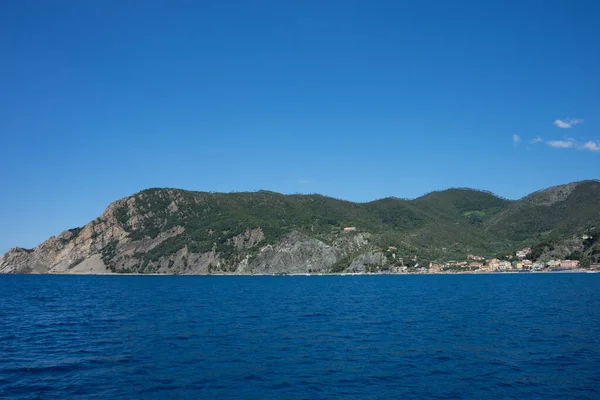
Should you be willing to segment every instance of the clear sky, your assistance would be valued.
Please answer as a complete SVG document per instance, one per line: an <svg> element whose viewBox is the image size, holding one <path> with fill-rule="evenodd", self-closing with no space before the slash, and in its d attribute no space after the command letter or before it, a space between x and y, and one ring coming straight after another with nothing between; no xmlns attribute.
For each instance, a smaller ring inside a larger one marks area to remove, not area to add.
<svg viewBox="0 0 600 400"><path fill-rule="evenodd" d="M80 226L99 215L110 202L148 187L172 187L205 191L249 191L264 189L287 193L319 193L360 202L390 196L414 198L434 189L469 187L489 190L511 199L553 185L600 176L600 2L593 0L477 1L211 1L49 1L3 1L0 5L0 253L14 246L30 247L68 228Z"/></svg>

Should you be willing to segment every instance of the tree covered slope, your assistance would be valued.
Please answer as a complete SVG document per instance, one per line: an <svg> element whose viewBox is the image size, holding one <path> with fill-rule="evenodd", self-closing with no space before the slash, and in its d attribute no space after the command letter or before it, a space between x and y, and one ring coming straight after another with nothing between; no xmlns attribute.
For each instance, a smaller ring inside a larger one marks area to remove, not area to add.
<svg viewBox="0 0 600 400"><path fill-rule="evenodd" d="M409 259L424 263L464 258L467 253L490 257L541 243L556 243L579 236L600 223L600 181L584 181L556 187L534 193L518 201L505 200L487 192L468 189L452 189L430 193L413 200L387 198L365 203L357 203L316 195L286 195L265 191L241 193L211 193L169 189L148 189L112 203L102 215L83 227L66 231L30 250L15 248L0 258L0 272L120 272L195 273L280 273L295 272L368 271L385 269Z"/></svg>

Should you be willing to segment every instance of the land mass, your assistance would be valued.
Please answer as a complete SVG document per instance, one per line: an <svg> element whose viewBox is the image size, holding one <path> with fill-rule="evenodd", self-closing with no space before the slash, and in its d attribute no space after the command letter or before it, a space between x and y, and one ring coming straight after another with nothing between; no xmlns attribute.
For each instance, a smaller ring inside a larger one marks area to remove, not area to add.
<svg viewBox="0 0 600 400"><path fill-rule="evenodd" d="M433 192L415 199L386 198L366 203L357 203L316 195L287 195L266 191L238 193L212 193L170 189L148 189L114 202L98 217L83 227L70 229L50 238L33 249L13 248L0 258L0 273L80 273L225 274L280 274L379 273L564 269L575 268L597 268L600 261L600 181L590 180L561 185L533 193L519 200L507 200L489 192L459 188Z"/></svg>

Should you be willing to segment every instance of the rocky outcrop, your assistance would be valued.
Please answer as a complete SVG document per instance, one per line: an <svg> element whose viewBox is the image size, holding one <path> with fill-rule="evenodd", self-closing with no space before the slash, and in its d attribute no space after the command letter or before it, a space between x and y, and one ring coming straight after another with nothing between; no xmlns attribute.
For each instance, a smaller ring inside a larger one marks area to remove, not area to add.
<svg viewBox="0 0 600 400"><path fill-rule="evenodd" d="M578 182L574 182L568 184L552 187L530 194L523 199L530 204L539 206L542 205L547 206L566 200L572 192L576 189L579 184Z"/></svg>
<svg viewBox="0 0 600 400"><path fill-rule="evenodd" d="M184 232L182 227L176 226L159 234L154 238L145 238L133 241L128 234L135 229L130 226L140 226L143 219L137 214L131 197L112 203L101 216L89 223L85 227L65 231L55 237L51 237L33 249L13 248L0 258L0 273L111 273L110 269L106 266L105 261L108 249L112 251L121 258L125 258L133 254L148 252L165 240ZM128 213L132 215L128 227L119 220L117 211L121 207L127 207Z"/></svg>
<svg viewBox="0 0 600 400"><path fill-rule="evenodd" d="M320 241L297 232L294 232L275 245L269 245L261 248L257 256L250 260L246 263L241 265L238 272L252 274L263 274L284 273L299 274L328 272L330 267L336 262L339 257L335 248Z"/></svg>
<svg viewBox="0 0 600 400"><path fill-rule="evenodd" d="M248 229L242 234L233 237L231 240L235 249L235 250L239 251L245 249L251 248L259 243L263 240L265 236L261 228L257 228L253 229Z"/></svg>
<svg viewBox="0 0 600 400"><path fill-rule="evenodd" d="M386 264L386 259L385 255L381 252L368 252L360 255L353 260L347 269L348 272L354 273L377 272L382 267Z"/></svg>
<svg viewBox="0 0 600 400"><path fill-rule="evenodd" d="M91 222L82 229L67 230L56 237L51 237L33 249L29 250L17 248L11 250L0 258L0 273L45 273L56 272L67 273L82 263L96 255L100 255L102 250L111 242L124 240L127 236L126 232L112 221L110 214L105 213L99 218ZM92 269L97 272L103 272L98 266Z"/></svg>

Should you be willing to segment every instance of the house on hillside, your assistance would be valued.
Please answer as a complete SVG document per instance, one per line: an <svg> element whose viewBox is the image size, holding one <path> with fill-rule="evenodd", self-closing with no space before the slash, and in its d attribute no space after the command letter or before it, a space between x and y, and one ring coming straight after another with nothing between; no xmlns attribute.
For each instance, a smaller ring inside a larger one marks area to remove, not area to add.
<svg viewBox="0 0 600 400"><path fill-rule="evenodd" d="M525 258L526 258L527 255L531 253L531 248L526 248L516 252L516 254L517 258L521 260Z"/></svg>
<svg viewBox="0 0 600 400"><path fill-rule="evenodd" d="M356 231L356 227L344 227L343 231L345 232L349 232Z"/></svg>

